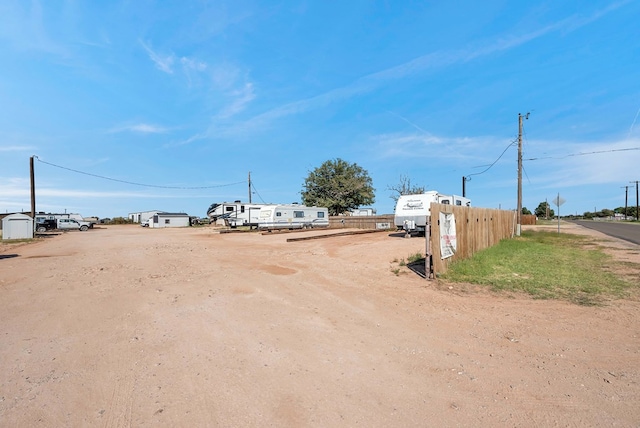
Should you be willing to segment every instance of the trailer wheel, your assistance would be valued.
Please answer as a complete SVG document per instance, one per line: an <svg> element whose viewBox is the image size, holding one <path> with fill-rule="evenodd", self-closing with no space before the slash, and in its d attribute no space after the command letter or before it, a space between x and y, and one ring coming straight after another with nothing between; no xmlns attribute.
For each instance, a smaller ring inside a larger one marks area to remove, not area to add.
<svg viewBox="0 0 640 428"><path fill-rule="evenodd" d="M47 228L43 226L38 226L40 227L37 227L36 231L40 233L46 232Z"/></svg>
<svg viewBox="0 0 640 428"><path fill-rule="evenodd" d="M83 225L80 227L80 231L87 231L88 229L89 228L85 225Z"/></svg>

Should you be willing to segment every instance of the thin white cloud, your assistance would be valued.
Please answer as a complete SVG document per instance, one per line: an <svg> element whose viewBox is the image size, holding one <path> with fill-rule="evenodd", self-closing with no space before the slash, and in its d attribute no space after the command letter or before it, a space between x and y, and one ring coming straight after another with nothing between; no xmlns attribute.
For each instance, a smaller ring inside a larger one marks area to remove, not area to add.
<svg viewBox="0 0 640 428"><path fill-rule="evenodd" d="M128 132L133 132L149 134L158 134L167 133L169 130L169 128L157 125L144 123L137 123L139 124L128 125L114 128L110 131L111 133Z"/></svg>
<svg viewBox="0 0 640 428"><path fill-rule="evenodd" d="M36 202L42 198L59 198L82 199L106 199L129 198L174 198L191 197L184 193L170 194L162 194L142 192L116 191L80 190L75 190L37 186L36 191ZM21 179L14 179L11 183L0 185L0 194L6 198L23 198L28 201L30 197L30 188L29 183Z"/></svg>
<svg viewBox="0 0 640 428"><path fill-rule="evenodd" d="M576 143L568 142L534 142L537 146L562 147L546 156L540 156L531 161L525 161L525 169L545 171L535 179L542 186L552 188L602 184L621 185L638 178L636 173L637 167L640 163L640 140L625 139L611 142Z"/></svg>
<svg viewBox="0 0 640 428"><path fill-rule="evenodd" d="M63 57L67 57L70 54L66 47L53 39L48 33L46 23L53 17L45 16L41 2L36 0L29 2L3 2L0 6L0 39L4 38L10 42L13 47L22 50L29 50L43 52Z"/></svg>
<svg viewBox="0 0 640 428"><path fill-rule="evenodd" d="M211 81L214 86L222 91L227 91L232 90L237 84L243 74L242 70L238 67L227 62L224 62L211 68Z"/></svg>
<svg viewBox="0 0 640 428"><path fill-rule="evenodd" d="M485 45L460 50L435 52L424 55L399 65L364 76L349 85L331 90L313 97L286 104L256 116L242 125L245 130L250 127L257 127L279 118L300 113L369 92L391 81L397 80L433 69L440 69L456 64L466 62L518 47L555 31L574 31L597 20L627 2L620 2L598 11L587 17L575 15L537 30L522 35L497 39Z"/></svg>
<svg viewBox="0 0 640 428"><path fill-rule="evenodd" d="M165 148L177 147L190 144L190 143L203 139L207 137L205 134L196 134L186 139L171 143L168 143L163 146Z"/></svg>
<svg viewBox="0 0 640 428"><path fill-rule="evenodd" d="M205 62L195 59L185 57L181 57L180 61L182 65L185 70L192 70L200 72L204 71L207 69L207 65Z"/></svg>
<svg viewBox="0 0 640 428"><path fill-rule="evenodd" d="M233 91L229 94L233 101L221 111L216 117L220 119L226 119L234 116L245 109L248 104L255 99L255 96L253 84L249 82L244 84L244 86Z"/></svg>
<svg viewBox="0 0 640 428"><path fill-rule="evenodd" d="M632 123L629 129L628 135L627 138L630 138L633 133L634 129L634 127L640 114L640 108L639 108L636 113Z"/></svg>
<svg viewBox="0 0 640 428"><path fill-rule="evenodd" d="M501 152L508 143L492 137L458 137L438 136L421 129L422 133L394 133L378 135L372 138L374 142L373 149L378 159L427 159L431 162L454 159L458 162L464 161L465 166L474 167L468 163L478 164L492 161L499 156ZM495 150L487 150L487 147L495 147ZM495 158L490 158L493 154Z"/></svg>
<svg viewBox="0 0 640 428"><path fill-rule="evenodd" d="M205 62L194 58L180 57L180 62L182 66L182 70L187 79L188 84L190 87L201 83L201 76L208 68L208 64Z"/></svg>
<svg viewBox="0 0 640 428"><path fill-rule="evenodd" d="M175 56L172 54L167 55L163 55L154 51L151 47L141 40L139 40L140 45L144 48L147 53L149 57L154 63L158 69L164 72L169 74L173 74L173 65L175 61Z"/></svg>
<svg viewBox="0 0 640 428"><path fill-rule="evenodd" d="M14 152L27 151L31 151L37 149L33 146L0 146L0 152Z"/></svg>

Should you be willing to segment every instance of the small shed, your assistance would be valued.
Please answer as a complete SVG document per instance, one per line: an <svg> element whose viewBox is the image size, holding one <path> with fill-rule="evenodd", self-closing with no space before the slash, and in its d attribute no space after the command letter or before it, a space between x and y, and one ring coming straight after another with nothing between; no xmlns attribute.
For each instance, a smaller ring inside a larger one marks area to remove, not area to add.
<svg viewBox="0 0 640 428"><path fill-rule="evenodd" d="M34 226L33 219L28 215L16 213L18 214L10 214L2 219L2 240L31 239L34 237Z"/></svg>
<svg viewBox="0 0 640 428"><path fill-rule="evenodd" d="M154 215L150 218L149 225L150 228L182 227L186 227L190 226L190 216L185 213L170 213L162 212Z"/></svg>

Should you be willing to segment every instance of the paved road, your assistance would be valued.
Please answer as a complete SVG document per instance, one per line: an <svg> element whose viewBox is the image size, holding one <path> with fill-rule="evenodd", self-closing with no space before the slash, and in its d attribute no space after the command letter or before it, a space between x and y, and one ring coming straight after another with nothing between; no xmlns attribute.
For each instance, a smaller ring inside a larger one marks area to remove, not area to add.
<svg viewBox="0 0 640 428"><path fill-rule="evenodd" d="M599 231L613 237L619 238L635 244L640 245L640 225L631 223L617 222L582 220L576 220L575 223L585 227Z"/></svg>

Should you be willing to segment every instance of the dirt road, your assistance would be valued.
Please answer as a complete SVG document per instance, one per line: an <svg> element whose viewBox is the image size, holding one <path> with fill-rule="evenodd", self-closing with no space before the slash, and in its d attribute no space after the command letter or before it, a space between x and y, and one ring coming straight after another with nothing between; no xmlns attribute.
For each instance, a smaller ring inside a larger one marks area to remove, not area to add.
<svg viewBox="0 0 640 428"><path fill-rule="evenodd" d="M31 244L0 249L0 426L154 426L387 426L639 426L640 418L640 303L629 300L614 301L602 307L582 307L558 301L540 301L439 287L411 273L393 273L398 260L423 249L424 240L395 238L385 233L286 243L287 234L220 234L211 228L150 229L133 226L111 226L86 232L70 232ZM620 250L637 258L638 249Z"/></svg>

